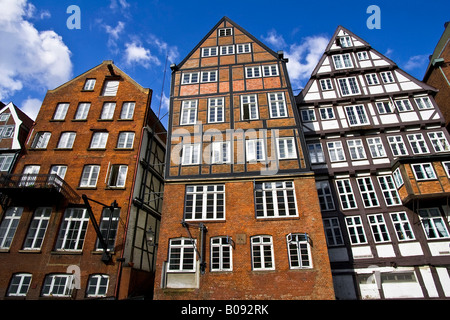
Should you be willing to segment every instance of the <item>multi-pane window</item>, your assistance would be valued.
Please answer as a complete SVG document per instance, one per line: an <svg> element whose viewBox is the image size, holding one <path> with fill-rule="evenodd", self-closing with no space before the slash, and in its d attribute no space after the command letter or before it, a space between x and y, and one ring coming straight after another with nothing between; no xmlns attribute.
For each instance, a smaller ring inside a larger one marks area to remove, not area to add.
<svg viewBox="0 0 450 320"><path fill-rule="evenodd" d="M182 104L180 122L181 125L191 124L195 124L196 123L197 115L197 105L198 101L196 100L186 100L188 101L183 101Z"/></svg>
<svg viewBox="0 0 450 320"><path fill-rule="evenodd" d="M9 207L3 215L3 219L0 225L0 249L9 249L11 245L13 239L18 225L23 211L23 207Z"/></svg>
<svg viewBox="0 0 450 320"><path fill-rule="evenodd" d="M224 98L211 98L209 99L208 100L208 122L211 123L220 122L224 122Z"/></svg>
<svg viewBox="0 0 450 320"><path fill-rule="evenodd" d="M73 146L76 135L76 133L74 132L63 132L60 137L57 147L57 148L64 149L71 149Z"/></svg>
<svg viewBox="0 0 450 320"><path fill-rule="evenodd" d="M311 121L315 121L316 120L315 113L314 109L302 109L301 112L302 120L305 122Z"/></svg>
<svg viewBox="0 0 450 320"><path fill-rule="evenodd" d="M284 117L288 116L287 115L286 103L285 102L284 93L268 93L270 117L273 118Z"/></svg>
<svg viewBox="0 0 450 320"><path fill-rule="evenodd" d="M259 118L258 110L257 97L256 95L244 95L242 96L241 97L241 108L242 120L254 120Z"/></svg>
<svg viewBox="0 0 450 320"><path fill-rule="evenodd" d="M206 48L202 48L202 57L218 56L218 47L208 47Z"/></svg>
<svg viewBox="0 0 450 320"><path fill-rule="evenodd" d="M258 218L285 217L291 217L298 216L297 209L294 184L290 181L278 182L255 182L255 194L256 216Z"/></svg>
<svg viewBox="0 0 450 320"><path fill-rule="evenodd" d="M17 273L12 276L8 289L7 294L7 296L22 297L26 296L31 283L32 277L32 275L28 273Z"/></svg>
<svg viewBox="0 0 450 320"><path fill-rule="evenodd" d="M379 84L379 81L377 75L374 73L370 74L366 74L365 77L368 85L375 85Z"/></svg>
<svg viewBox="0 0 450 320"><path fill-rule="evenodd" d="M100 119L105 120L112 120L113 118L116 105L116 103L114 102L106 102L103 104L102 111L100 117Z"/></svg>
<svg viewBox="0 0 450 320"><path fill-rule="evenodd" d="M398 212L396 213L390 213L391 219L393 223L396 233L397 237L399 241L414 240L415 238L410 224L408 218L406 214L406 212Z"/></svg>
<svg viewBox="0 0 450 320"><path fill-rule="evenodd" d="M211 271L232 271L233 267L232 260L232 250L231 239L227 236L222 236L216 237L211 238Z"/></svg>
<svg viewBox="0 0 450 320"><path fill-rule="evenodd" d="M30 186L34 185L35 182L38 174L40 170L40 166L36 165L26 165L23 170L19 185L22 186Z"/></svg>
<svg viewBox="0 0 450 320"><path fill-rule="evenodd" d="M182 165L190 165L199 164L200 162L200 150L201 144L186 144L188 145L183 145L182 152Z"/></svg>
<svg viewBox="0 0 450 320"><path fill-rule="evenodd" d="M384 114L393 112L393 110L389 101L379 101L375 103L379 114Z"/></svg>
<svg viewBox="0 0 450 320"><path fill-rule="evenodd" d="M67 166L63 165L52 165L50 169L50 175L51 175L48 179L48 183L61 186L64 183L60 180L63 180L67 171ZM55 175L61 179L55 178L54 174Z"/></svg>
<svg viewBox="0 0 450 320"><path fill-rule="evenodd" d="M45 278L42 290L42 296L63 297L67 297L71 296L74 286L73 284L74 280L74 276L71 274L54 274L50 275L47 275Z"/></svg>
<svg viewBox="0 0 450 320"><path fill-rule="evenodd" d="M229 163L231 160L231 155L230 142L226 142L218 141L216 142L212 142L211 145L211 163L214 164L220 164Z"/></svg>
<svg viewBox="0 0 450 320"><path fill-rule="evenodd" d="M247 67L245 68L245 72L246 78L255 78L260 77L262 76L261 71L261 67L259 66L253 66L251 67Z"/></svg>
<svg viewBox="0 0 450 320"><path fill-rule="evenodd" d="M336 141L332 142L328 142L327 145L330 158L330 161L333 162L341 161L345 161L346 158L345 157L343 146L341 141Z"/></svg>
<svg viewBox="0 0 450 320"><path fill-rule="evenodd" d="M227 55L234 54L234 45L228 45L224 46L221 46L220 49L220 54L223 55Z"/></svg>
<svg viewBox="0 0 450 320"><path fill-rule="evenodd" d="M257 236L251 237L252 261L252 270L275 270L274 259L273 249L272 236L263 235L261 236Z"/></svg>
<svg viewBox="0 0 450 320"><path fill-rule="evenodd" d="M265 160L265 150L264 139L249 139L251 140L246 140L246 159L248 162L255 161L261 161Z"/></svg>
<svg viewBox="0 0 450 320"><path fill-rule="evenodd" d="M134 112L135 108L135 102L124 102L122 106L121 114L120 115L120 119L126 119L128 120L133 119Z"/></svg>
<svg viewBox="0 0 450 320"><path fill-rule="evenodd" d="M402 175L400 171L400 168L397 168L397 169L393 171L393 177L396 184L397 188L400 188L404 183Z"/></svg>
<svg viewBox="0 0 450 320"><path fill-rule="evenodd" d="M199 81L199 73L197 72L193 72L195 73L183 73L182 76L182 80L181 84L189 84L198 83Z"/></svg>
<svg viewBox="0 0 450 320"><path fill-rule="evenodd" d="M335 115L332 107L322 107L324 108L319 108L319 112L320 114L321 120L324 120L335 119Z"/></svg>
<svg viewBox="0 0 450 320"><path fill-rule="evenodd" d="M378 180L385 200L387 206L400 205L401 203L397 190L395 185L394 180L391 175L384 175L382 176L378 176Z"/></svg>
<svg viewBox="0 0 450 320"><path fill-rule="evenodd" d="M112 212L110 208L104 207L102 213L101 218L99 224L99 228L102 235L106 243L108 251L113 251L115 244L119 221L120 215L120 208L115 208ZM103 249L99 240L97 238L96 246L96 250L101 250Z"/></svg>
<svg viewBox="0 0 450 320"><path fill-rule="evenodd" d="M338 38L339 42L339 45L344 48L346 47L350 47L352 46L352 42L350 36L343 36Z"/></svg>
<svg viewBox="0 0 450 320"><path fill-rule="evenodd" d="M209 71L201 72L201 82L213 82L217 81L217 70L213 71Z"/></svg>
<svg viewBox="0 0 450 320"><path fill-rule="evenodd" d="M185 205L185 220L221 220L225 219L225 185L195 185L193 186L186 186Z"/></svg>
<svg viewBox="0 0 450 320"><path fill-rule="evenodd" d="M119 135L117 143L117 148L120 149L129 149L133 147L134 138L135 134L134 132L120 132Z"/></svg>
<svg viewBox="0 0 450 320"><path fill-rule="evenodd" d="M397 99L399 100L394 100L394 102L399 112L402 112L409 111L413 110L413 108L409 100L407 99Z"/></svg>
<svg viewBox="0 0 450 320"><path fill-rule="evenodd" d="M95 274L94 275L90 275L87 286L86 292L86 296L89 297L105 297L107 292L109 281L109 275Z"/></svg>
<svg viewBox="0 0 450 320"><path fill-rule="evenodd" d="M102 149L106 148L106 145L109 133L107 132L94 132L92 138L90 146L91 149Z"/></svg>
<svg viewBox="0 0 450 320"><path fill-rule="evenodd" d="M431 239L448 238L449 234L443 218L439 210L440 209L436 207L434 208L417 209L419 214L422 226L426 235L427 239Z"/></svg>
<svg viewBox="0 0 450 320"><path fill-rule="evenodd" d="M15 126L0 126L0 138L10 138L12 137L14 132Z"/></svg>
<svg viewBox="0 0 450 320"><path fill-rule="evenodd" d="M428 136L432 144L435 151L435 152L439 152L450 151L450 146L446 137L445 136L444 132L440 131L441 132L430 132L429 131Z"/></svg>
<svg viewBox="0 0 450 320"><path fill-rule="evenodd" d="M368 60L369 58L368 52L366 51L359 51L361 52L357 52L358 59L361 60Z"/></svg>
<svg viewBox="0 0 450 320"><path fill-rule="evenodd" d="M56 244L56 249L66 251L82 251L85 237L89 220L87 209L83 208L66 208Z"/></svg>
<svg viewBox="0 0 450 320"><path fill-rule="evenodd" d="M111 165L110 170L108 182L108 187L112 187L116 188L125 187L125 185L127 174L128 166L126 165Z"/></svg>
<svg viewBox="0 0 450 320"><path fill-rule="evenodd" d="M104 85L102 93L103 96L116 96L120 82L117 80L106 80L104 83Z"/></svg>
<svg viewBox="0 0 450 320"><path fill-rule="evenodd" d="M53 120L64 120L69 106L69 103L58 103L55 113L53 117Z"/></svg>
<svg viewBox="0 0 450 320"><path fill-rule="evenodd" d="M31 148L41 149L45 149L47 146L52 133L48 132L37 132L32 143Z"/></svg>
<svg viewBox="0 0 450 320"><path fill-rule="evenodd" d="M38 250L41 248L47 228L50 218L52 212L51 208L46 208L40 207L35 210L32 221L31 221L26 238L24 244L23 249L28 250Z"/></svg>
<svg viewBox="0 0 450 320"><path fill-rule="evenodd" d="M354 244L362 244L367 243L367 241L364 230L361 218L360 216L353 216L349 217L346 217L345 219L350 238L351 243Z"/></svg>
<svg viewBox="0 0 450 320"><path fill-rule="evenodd" d="M338 79L338 82L340 87L341 93L343 96L354 95L361 93L360 92L356 77L351 77L349 78L344 78Z"/></svg>
<svg viewBox="0 0 450 320"><path fill-rule="evenodd" d="M86 79L83 89L83 90L87 91L91 91L94 90L95 85L96 81L96 79Z"/></svg>
<svg viewBox="0 0 450 320"><path fill-rule="evenodd" d="M304 233L291 233L286 236L288 252L289 254L289 261L290 269L297 269L312 268L312 260L311 255L310 244L308 240L308 235Z"/></svg>
<svg viewBox="0 0 450 320"><path fill-rule="evenodd" d="M350 54L346 53L347 54L335 55L334 54L333 59L336 70L337 69L352 68L353 66L351 59Z"/></svg>
<svg viewBox="0 0 450 320"><path fill-rule="evenodd" d="M316 183L316 187L318 194L319 202L321 210L324 211L334 210L335 208L330 186L328 181L319 181L317 182Z"/></svg>
<svg viewBox="0 0 450 320"><path fill-rule="evenodd" d="M245 53L250 53L251 51L251 44L249 43L245 43L247 44L237 44L236 46L236 50L238 54Z"/></svg>
<svg viewBox="0 0 450 320"><path fill-rule="evenodd" d="M366 159L366 155L363 144L361 139L356 139L354 140L348 140L347 142L349 150L350 155L352 160L357 160Z"/></svg>
<svg viewBox="0 0 450 320"><path fill-rule="evenodd" d="M307 145L311 163L313 164L317 163L321 163L325 162L324 154L323 151L321 143L312 143Z"/></svg>
<svg viewBox="0 0 450 320"><path fill-rule="evenodd" d="M450 162L448 161L444 161L446 162L442 162L442 164L448 177L450 178Z"/></svg>
<svg viewBox="0 0 450 320"><path fill-rule="evenodd" d="M84 103L84 102L79 104L75 115L75 119L78 120L83 120L87 119L88 114L90 109L91 104L89 103Z"/></svg>
<svg viewBox="0 0 450 320"><path fill-rule="evenodd" d="M169 245L169 252L167 268L167 272L196 272L196 251L195 246L196 241L188 238L176 238L170 240Z"/></svg>
<svg viewBox="0 0 450 320"><path fill-rule="evenodd" d="M384 83L393 83L394 81L394 79L392 73L389 71L385 72L381 72L381 76Z"/></svg>
<svg viewBox="0 0 450 320"><path fill-rule="evenodd" d="M385 242L391 241L390 240L389 233L386 226L383 215L381 214L375 214L373 215L368 215L368 220L371 228L372 234L376 243Z"/></svg>
<svg viewBox="0 0 450 320"><path fill-rule="evenodd" d="M355 105L353 106L346 106L345 109L347 117L351 126L354 126L370 124L365 110L363 105Z"/></svg>
<svg viewBox="0 0 450 320"><path fill-rule="evenodd" d="M277 138L277 147L278 155L279 159L295 159L297 156L294 138Z"/></svg>
<svg viewBox="0 0 450 320"><path fill-rule="evenodd" d="M99 175L100 167L99 165L85 165L83 169L82 176L80 182L80 187L96 187L97 180Z"/></svg>
<svg viewBox="0 0 450 320"><path fill-rule="evenodd" d="M0 171L4 172L9 170L13 161L15 157L15 155L0 155Z"/></svg>
<svg viewBox="0 0 450 320"><path fill-rule="evenodd" d="M358 208L357 207L357 205L349 179L343 179L339 180L336 180L337 190L341 205L343 210L352 209Z"/></svg>
<svg viewBox="0 0 450 320"><path fill-rule="evenodd" d="M276 65L264 65L263 67L262 65L263 71L263 76L266 77L273 76L277 76L279 74L278 71L278 66Z"/></svg>
<svg viewBox="0 0 450 320"><path fill-rule="evenodd" d="M366 177L362 178L357 178L357 182L361 195L364 205L364 207L368 208L371 207L379 206L379 204L374 187L372 183L372 181L370 177Z"/></svg>
<svg viewBox="0 0 450 320"><path fill-rule="evenodd" d="M336 217L332 217L334 218L324 218L323 220L325 233L327 241L328 246L332 247L333 246L337 246L342 245L344 244L339 222L338 218Z"/></svg>
<svg viewBox="0 0 450 320"><path fill-rule="evenodd" d="M386 154L382 141L380 137L375 137L377 138L367 138L367 143L372 157L375 158L384 157L387 155Z"/></svg>
<svg viewBox="0 0 450 320"><path fill-rule="evenodd" d="M333 88L332 82L331 79L327 78L329 79L321 79L320 81L320 85L322 89L322 90L326 91L327 90L332 90Z"/></svg>
<svg viewBox="0 0 450 320"><path fill-rule="evenodd" d="M389 136L388 138L388 142L392 151L392 152L395 157L398 156L408 155L408 152L404 143L402 136L398 135L399 136Z"/></svg>
<svg viewBox="0 0 450 320"><path fill-rule="evenodd" d="M411 164L414 174L417 180L430 180L435 179L437 178L435 172L431 163L420 163L418 164Z"/></svg>
<svg viewBox="0 0 450 320"><path fill-rule="evenodd" d="M220 28L222 29L218 29L218 33L219 37L228 36L232 35L233 28Z"/></svg>
<svg viewBox="0 0 450 320"><path fill-rule="evenodd" d="M419 109L429 109L433 108L433 106L429 98L427 97L419 97L414 99Z"/></svg>
<svg viewBox="0 0 450 320"><path fill-rule="evenodd" d="M429 151L427 145L423 136L420 132L416 134L411 134L407 135L408 140L410 144L414 154L421 154L428 153Z"/></svg>

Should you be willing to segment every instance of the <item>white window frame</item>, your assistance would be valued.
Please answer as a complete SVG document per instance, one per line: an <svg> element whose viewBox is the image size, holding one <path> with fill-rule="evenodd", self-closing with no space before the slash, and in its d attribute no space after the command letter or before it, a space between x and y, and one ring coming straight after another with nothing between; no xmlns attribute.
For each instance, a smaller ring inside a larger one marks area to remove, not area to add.
<svg viewBox="0 0 450 320"><path fill-rule="evenodd" d="M225 121L224 99L225 98L222 97L218 98L209 98L208 101L208 123L220 123Z"/></svg>
<svg viewBox="0 0 450 320"><path fill-rule="evenodd" d="M196 272L196 264L197 266L196 257L196 239L193 239L181 237L182 238L174 238L169 240L167 271L169 273L191 273Z"/></svg>
<svg viewBox="0 0 450 320"><path fill-rule="evenodd" d="M343 146L341 141L330 141L332 142L327 142L327 147L331 163L332 162L337 162L346 161L346 158Z"/></svg>
<svg viewBox="0 0 450 320"><path fill-rule="evenodd" d="M76 138L76 132L62 132L60 138L58 142L57 148L60 149L72 149Z"/></svg>
<svg viewBox="0 0 450 320"><path fill-rule="evenodd" d="M400 135L397 135L393 136L388 136L387 139L394 157L406 155L408 155L408 151L405 144L402 136Z"/></svg>
<svg viewBox="0 0 450 320"><path fill-rule="evenodd" d="M440 131L436 132L429 132L427 133L435 152L443 152L450 151L450 145L443 131Z"/></svg>
<svg viewBox="0 0 450 320"><path fill-rule="evenodd" d="M80 102L78 106L74 119L77 120L86 120L91 106L91 103L85 102Z"/></svg>
<svg viewBox="0 0 450 320"><path fill-rule="evenodd" d="M450 161L446 161L442 162L442 164L448 177L450 178Z"/></svg>
<svg viewBox="0 0 450 320"><path fill-rule="evenodd" d="M182 75L182 79L181 84L190 84L199 83L199 72L195 72L191 73L183 73Z"/></svg>
<svg viewBox="0 0 450 320"><path fill-rule="evenodd" d="M339 70L342 69L353 68L353 64L351 56L349 53L345 53L343 54L333 55L332 58L334 59L332 59L334 63L335 69Z"/></svg>
<svg viewBox="0 0 450 320"><path fill-rule="evenodd" d="M395 231L398 241L406 241L415 240L415 236L411 227L411 225L407 216L406 212L402 211L404 212L394 212L390 213L391 219L394 226Z"/></svg>
<svg viewBox="0 0 450 320"><path fill-rule="evenodd" d="M376 101L375 104L377 108L379 114L382 114L393 113L393 110L394 111L390 101L388 100L384 100L386 101Z"/></svg>
<svg viewBox="0 0 450 320"><path fill-rule="evenodd" d="M32 220L28 229L25 239L23 247L24 250L40 250L42 246L45 236L52 211L51 207L38 207L33 214Z"/></svg>
<svg viewBox="0 0 450 320"><path fill-rule="evenodd" d="M100 165L85 165L83 169L82 175L80 181L79 187L84 187L88 188L92 187L96 187L100 171Z"/></svg>
<svg viewBox="0 0 450 320"><path fill-rule="evenodd" d="M109 134L108 132L93 132L91 141L90 145L90 149L105 149L106 147L107 142Z"/></svg>
<svg viewBox="0 0 450 320"><path fill-rule="evenodd" d="M377 158L386 157L386 153L381 137L376 137L372 138L367 138L367 142L372 158Z"/></svg>
<svg viewBox="0 0 450 320"><path fill-rule="evenodd" d="M414 154L424 154L429 153L429 150L426 142L422 133L415 133L413 134L409 134L408 133L407 138L410 144L412 150Z"/></svg>
<svg viewBox="0 0 450 320"><path fill-rule="evenodd" d="M201 74L200 81L203 83L216 82L218 81L217 78L218 71L216 70L212 70L214 71L207 71L201 72Z"/></svg>
<svg viewBox="0 0 450 320"><path fill-rule="evenodd" d="M24 207L8 207L4 213L3 218L0 224L0 249L9 249L11 245L15 235Z"/></svg>
<svg viewBox="0 0 450 320"><path fill-rule="evenodd" d="M109 174L108 183L108 187L113 188L124 188L126 183L128 167L127 165L111 165Z"/></svg>
<svg viewBox="0 0 450 320"><path fill-rule="evenodd" d="M382 213L378 214L374 214L370 215L367 216L372 233L375 243L382 243L391 242L391 241L387 227Z"/></svg>
<svg viewBox="0 0 450 320"><path fill-rule="evenodd" d="M118 138L116 148L119 149L129 149L133 148L135 133L133 132L123 131L125 132L120 132Z"/></svg>
<svg viewBox="0 0 450 320"><path fill-rule="evenodd" d="M333 90L333 85L331 77L326 79L321 79L320 82L319 80L322 91L326 91Z"/></svg>
<svg viewBox="0 0 450 320"><path fill-rule="evenodd" d="M69 103L58 103L53 117L53 120L64 120L66 116L69 107Z"/></svg>
<svg viewBox="0 0 450 320"><path fill-rule="evenodd" d="M363 144L362 139L350 139L352 140L347 140L347 143L351 159L352 160L358 160L367 159L365 149Z"/></svg>
<svg viewBox="0 0 450 320"><path fill-rule="evenodd" d="M104 239L107 245L107 251L114 251L115 245L120 216L120 212L121 208L115 208L112 212L109 207L104 207L100 219L99 224L99 228L101 233L104 237ZM97 240L95 246L95 251L102 251L103 248L97 236Z"/></svg>
<svg viewBox="0 0 450 320"><path fill-rule="evenodd" d="M335 119L335 115L333 107L322 107L318 109L319 111L320 116L321 120L330 120Z"/></svg>
<svg viewBox="0 0 450 320"><path fill-rule="evenodd" d="M225 184L217 184L213 185L186 185L185 198L184 217L186 221L200 221L204 220L209 221L223 221L226 219L225 194ZM201 211L197 211L200 207Z"/></svg>
<svg viewBox="0 0 450 320"><path fill-rule="evenodd" d="M281 118L286 117L288 116L286 103L285 98L285 96L283 92L278 92L274 93L268 93L268 99L270 115L270 118Z"/></svg>
<svg viewBox="0 0 450 320"><path fill-rule="evenodd" d="M336 187L338 188L336 188L340 202L342 210L348 210L355 209L357 208L357 204L352 188L350 179L337 179L336 181L335 179Z"/></svg>
<svg viewBox="0 0 450 320"><path fill-rule="evenodd" d="M404 183L402 175L400 171L400 168L398 168L393 171L393 177L396 184L397 188L400 188Z"/></svg>
<svg viewBox="0 0 450 320"><path fill-rule="evenodd" d="M357 51L358 60L361 61L365 60L369 60L369 55L367 51L359 51L358 53Z"/></svg>
<svg viewBox="0 0 450 320"><path fill-rule="evenodd" d="M273 243L272 236L266 235L260 235L258 236L252 236L251 239L252 268L252 270L259 271L271 270L275 270L275 265L273 247Z"/></svg>
<svg viewBox="0 0 450 320"><path fill-rule="evenodd" d="M341 47L344 48L353 46L352 41L350 36L343 36L339 37L339 42Z"/></svg>
<svg viewBox="0 0 450 320"><path fill-rule="evenodd" d="M252 49L251 47L251 43L246 43L242 44L236 44L236 53L238 54L251 53Z"/></svg>
<svg viewBox="0 0 450 320"><path fill-rule="evenodd" d="M248 139L250 140L246 140L246 158L247 162L249 162L264 161L266 157L265 152L265 146L264 139Z"/></svg>
<svg viewBox="0 0 450 320"><path fill-rule="evenodd" d="M32 143L31 148L38 149L46 149L49 141L51 137L51 132L37 132Z"/></svg>
<svg viewBox="0 0 450 320"><path fill-rule="evenodd" d="M363 225L362 220L360 216L347 216L349 217L345 217L346 224L349 235L350 241L352 245L365 244L367 243L367 239Z"/></svg>
<svg viewBox="0 0 450 320"><path fill-rule="evenodd" d="M233 35L233 28L229 27L230 28L222 28L218 29L218 36L221 37L229 36Z"/></svg>
<svg viewBox="0 0 450 320"><path fill-rule="evenodd" d="M405 98L403 99L398 99L394 100L394 102L399 112L403 112L412 111L413 109L412 105L409 99Z"/></svg>
<svg viewBox="0 0 450 320"><path fill-rule="evenodd" d="M111 120L113 119L116 106L116 103L114 102L105 102L103 105L100 117L101 120Z"/></svg>
<svg viewBox="0 0 450 320"><path fill-rule="evenodd" d="M226 45L224 46L220 46L220 55L230 55L235 53L235 46L233 45Z"/></svg>
<svg viewBox="0 0 450 320"><path fill-rule="evenodd" d="M62 224L61 224L56 244L56 251L66 251L79 252L83 250L84 243L88 225L89 221L89 215L86 208L67 208L65 211Z"/></svg>
<svg viewBox="0 0 450 320"><path fill-rule="evenodd" d="M4 155L0 155L0 171L3 172L7 172L9 171L14 160L15 156L14 154L10 155L11 154L2 154Z"/></svg>
<svg viewBox="0 0 450 320"><path fill-rule="evenodd" d="M261 66L252 66L248 67L245 67L245 78L258 78L262 77Z"/></svg>
<svg viewBox="0 0 450 320"><path fill-rule="evenodd" d="M291 181L275 181L273 182L255 182L255 214L257 219L274 218L284 218L297 217L298 215L297 204L294 183Z"/></svg>
<svg viewBox="0 0 450 320"><path fill-rule="evenodd" d="M360 91L357 78L355 77L350 77L346 78L341 78L337 79L339 84L340 90L342 96L347 96L356 95L360 94Z"/></svg>
<svg viewBox="0 0 450 320"><path fill-rule="evenodd" d="M304 233L291 233L286 235L287 249L288 250L289 264L290 269L309 269L313 268L310 243L308 235Z"/></svg>
<svg viewBox="0 0 450 320"><path fill-rule="evenodd" d="M135 107L135 102L124 102L122 106L120 117L120 119L125 120L129 120L133 119Z"/></svg>
<svg viewBox="0 0 450 320"><path fill-rule="evenodd" d="M218 56L218 47L216 46L214 47L210 47L202 48L202 57L209 57Z"/></svg>
<svg viewBox="0 0 450 320"><path fill-rule="evenodd" d="M42 292L42 296L61 297L70 297L72 293L74 287L73 283L74 279L74 274L51 274L46 276L44 282ZM54 288L62 289L62 293L54 292Z"/></svg>
<svg viewBox="0 0 450 320"><path fill-rule="evenodd" d="M210 242L211 250L210 248L211 255L210 259L211 263L211 269L210 267L211 272L220 272L233 271L233 248L231 244L231 238L227 236L219 236L211 238Z"/></svg>
<svg viewBox="0 0 450 320"><path fill-rule="evenodd" d="M24 297L27 295L32 279L32 274L28 273L16 273L12 275L10 283L8 287L7 293L6 295L10 297Z"/></svg>
<svg viewBox="0 0 450 320"><path fill-rule="evenodd" d="M321 207L321 211L331 211L335 210L334 198L333 197L329 181L325 180L323 181L317 181L316 183L316 187L318 195L320 207Z"/></svg>
<svg viewBox="0 0 450 320"><path fill-rule="evenodd" d="M180 117L180 125L189 125L196 124L197 120L197 114L198 100L185 100L183 101L182 101Z"/></svg>
<svg viewBox="0 0 450 320"><path fill-rule="evenodd" d="M101 274L93 274L89 276L89 278L86 290L86 296L91 298L98 297L106 297L107 291L108 291L109 281L109 275Z"/></svg>
<svg viewBox="0 0 450 320"><path fill-rule="evenodd" d="M423 96L425 97L418 97L414 98L415 101L417 105L419 110L432 109L433 107L432 103L429 97L427 96Z"/></svg>
<svg viewBox="0 0 450 320"><path fill-rule="evenodd" d="M104 87L103 86L102 96L116 96L117 94L118 89L120 81L116 80L105 80Z"/></svg>
<svg viewBox="0 0 450 320"><path fill-rule="evenodd" d="M365 109L364 105L360 104L362 105L357 105L345 106L345 113L347 117L350 126L356 126L369 125L370 123L369 118Z"/></svg>
<svg viewBox="0 0 450 320"><path fill-rule="evenodd" d="M367 176L369 177L361 177L356 179L358 187L360 192L364 207L367 208L378 207L379 203L373 183L371 177Z"/></svg>
<svg viewBox="0 0 450 320"><path fill-rule="evenodd" d="M195 143L197 144L187 144L183 145L182 150L182 160L181 164L184 165L196 165L200 164L201 153L200 152L201 144L199 143Z"/></svg>
<svg viewBox="0 0 450 320"><path fill-rule="evenodd" d="M381 77L384 83L394 83L395 81L393 75L391 71L387 71L385 72L381 72Z"/></svg>
<svg viewBox="0 0 450 320"><path fill-rule="evenodd" d="M231 162L231 151L230 142L228 141L217 141L211 143L211 164L226 164Z"/></svg>
<svg viewBox="0 0 450 320"><path fill-rule="evenodd" d="M426 236L428 240L435 239L440 239L449 238L450 236L444 220L441 215L440 211L438 207L428 208L418 209L418 212L422 227Z"/></svg>
<svg viewBox="0 0 450 320"><path fill-rule="evenodd" d="M437 180L437 176L433 167L432 163L418 163L416 164L411 164L412 171L414 172L414 175L417 181L433 180Z"/></svg>
<svg viewBox="0 0 450 320"><path fill-rule="evenodd" d="M302 121L307 122L316 121L315 110L312 108L308 108L310 109L302 109L300 110L302 118Z"/></svg>
<svg viewBox="0 0 450 320"><path fill-rule="evenodd" d="M255 120L259 119L258 101L257 96L256 94L252 94L250 95L242 95L241 98L241 120ZM247 108L248 112L248 119L245 118L245 114L244 109Z"/></svg>
<svg viewBox="0 0 450 320"><path fill-rule="evenodd" d="M278 65L277 64L274 64L270 65L263 65L262 68L262 73L264 77L268 77L277 76L279 75Z"/></svg>
<svg viewBox="0 0 450 320"><path fill-rule="evenodd" d="M309 143L307 146L311 164L322 163L326 162L325 161L325 158L322 146L323 145L319 142L315 143Z"/></svg>
<svg viewBox="0 0 450 320"><path fill-rule="evenodd" d="M401 201L393 178L392 175L382 175L377 177L380 187L387 207L391 206L400 205L401 205Z"/></svg>
<svg viewBox="0 0 450 320"><path fill-rule="evenodd" d="M93 91L96 83L96 79L86 79L83 89L85 91Z"/></svg>
<svg viewBox="0 0 450 320"><path fill-rule="evenodd" d="M294 137L289 137L285 138L277 138L277 147L278 157L280 160L289 159L296 159L297 155L295 141Z"/></svg>

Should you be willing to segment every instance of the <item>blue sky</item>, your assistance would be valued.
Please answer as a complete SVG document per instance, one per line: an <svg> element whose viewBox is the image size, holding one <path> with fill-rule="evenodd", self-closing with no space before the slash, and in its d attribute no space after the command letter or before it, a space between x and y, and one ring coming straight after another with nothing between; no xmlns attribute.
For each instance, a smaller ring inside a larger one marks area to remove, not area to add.
<svg viewBox="0 0 450 320"><path fill-rule="evenodd" d="M115 64L144 87L153 89L152 109L157 110L161 102L161 116L166 115L170 86L170 64L180 62L223 16L227 16L263 42L275 51L283 50L289 58L288 68L295 95L305 83L338 25L342 25L371 44L373 48L386 55L406 71L421 81L428 63L428 59L444 30L444 23L450 20L450 4L449 0L417 1L370 1L232 0L223 1L209 0L174 1L166 0L0 0L0 89L0 100L5 103L13 102L34 118L48 89L52 89L106 60L113 60ZM366 23L371 14L366 12L369 5L377 5L380 9L380 29L369 29ZM76 5L80 10L80 29L69 29L66 23L73 13L66 10L72 5ZM163 80L165 67L167 71L163 89ZM167 123L167 115L161 121Z"/></svg>

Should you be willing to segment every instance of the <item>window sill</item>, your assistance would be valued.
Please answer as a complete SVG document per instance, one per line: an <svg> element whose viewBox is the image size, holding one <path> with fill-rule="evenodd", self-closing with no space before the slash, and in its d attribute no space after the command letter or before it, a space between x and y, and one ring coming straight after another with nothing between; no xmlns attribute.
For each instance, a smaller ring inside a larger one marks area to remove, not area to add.
<svg viewBox="0 0 450 320"><path fill-rule="evenodd" d="M117 151L134 151L134 148L115 148L112 150Z"/></svg>
<svg viewBox="0 0 450 320"><path fill-rule="evenodd" d="M0 253L9 253L10 251L10 249L0 249Z"/></svg>
<svg viewBox="0 0 450 320"><path fill-rule="evenodd" d="M126 187L119 187L109 186L104 189L106 190L126 190Z"/></svg>
<svg viewBox="0 0 450 320"><path fill-rule="evenodd" d="M106 151L106 148L88 148L87 151Z"/></svg>
<svg viewBox="0 0 450 320"><path fill-rule="evenodd" d="M75 122L87 122L87 119L73 119L70 121Z"/></svg>
<svg viewBox="0 0 450 320"><path fill-rule="evenodd" d="M97 121L102 122L112 122L115 120L113 119L97 119Z"/></svg>
<svg viewBox="0 0 450 320"><path fill-rule="evenodd" d="M24 253L29 254L27 253L34 254L38 254L42 253L41 249L22 249L17 252L22 253Z"/></svg>
<svg viewBox="0 0 450 320"><path fill-rule="evenodd" d="M77 190L97 190L97 187L77 187Z"/></svg>
<svg viewBox="0 0 450 320"><path fill-rule="evenodd" d="M298 216L287 216L285 217L256 217L256 221L262 221L260 222L269 221L275 221L292 220L300 220L300 217Z"/></svg>
<svg viewBox="0 0 450 320"><path fill-rule="evenodd" d="M55 148L52 150L57 151L73 151L73 148Z"/></svg>
<svg viewBox="0 0 450 320"><path fill-rule="evenodd" d="M50 122L65 122L65 119L50 119Z"/></svg>
<svg viewBox="0 0 450 320"><path fill-rule="evenodd" d="M74 251L67 251L61 250L57 250L55 251L50 251L51 255L81 255L83 253L82 250Z"/></svg>

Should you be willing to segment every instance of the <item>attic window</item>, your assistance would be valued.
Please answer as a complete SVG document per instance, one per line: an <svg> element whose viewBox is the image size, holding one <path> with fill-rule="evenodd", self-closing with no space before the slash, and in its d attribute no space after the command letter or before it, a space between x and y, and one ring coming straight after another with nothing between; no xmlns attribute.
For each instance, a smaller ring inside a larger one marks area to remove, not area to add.
<svg viewBox="0 0 450 320"><path fill-rule="evenodd" d="M221 28L223 29L218 29L218 33L219 37L230 36L232 35L232 28Z"/></svg>
<svg viewBox="0 0 450 320"><path fill-rule="evenodd" d="M338 38L336 42L337 42L337 45L341 46L343 48L350 47L352 46L352 42L350 36L344 36L339 38Z"/></svg>
<svg viewBox="0 0 450 320"><path fill-rule="evenodd" d="M119 84L119 81L115 80L106 80L104 84L102 95L105 96L116 96Z"/></svg>
<svg viewBox="0 0 450 320"><path fill-rule="evenodd" d="M84 84L83 90L88 91L93 91L95 86L96 80L97 79L86 79L85 86Z"/></svg>

